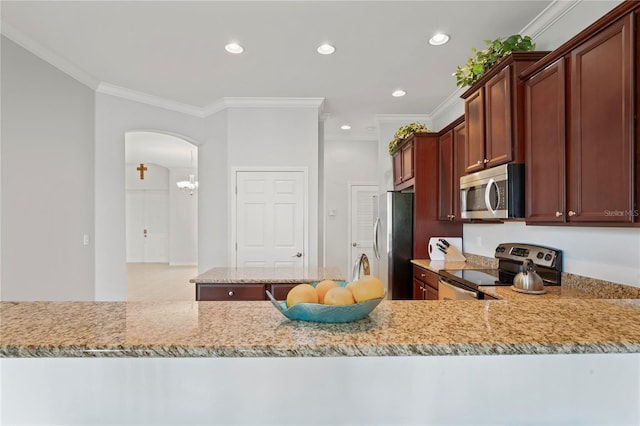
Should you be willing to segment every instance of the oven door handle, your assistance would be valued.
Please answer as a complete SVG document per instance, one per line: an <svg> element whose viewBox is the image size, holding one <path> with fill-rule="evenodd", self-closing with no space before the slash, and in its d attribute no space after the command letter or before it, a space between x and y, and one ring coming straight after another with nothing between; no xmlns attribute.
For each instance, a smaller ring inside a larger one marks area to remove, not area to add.
<svg viewBox="0 0 640 426"><path fill-rule="evenodd" d="M486 186L485 193L485 202L487 210L493 215L495 215L497 210L498 206L500 206L500 192L496 181L492 178L490 178ZM491 189L495 186L497 198L497 203L494 210L491 201Z"/></svg>
<svg viewBox="0 0 640 426"><path fill-rule="evenodd" d="M478 294L475 292L460 288L460 287L451 284L441 279L439 282L439 286L443 286L447 288L456 293L458 293L469 297L474 299L478 299Z"/></svg>

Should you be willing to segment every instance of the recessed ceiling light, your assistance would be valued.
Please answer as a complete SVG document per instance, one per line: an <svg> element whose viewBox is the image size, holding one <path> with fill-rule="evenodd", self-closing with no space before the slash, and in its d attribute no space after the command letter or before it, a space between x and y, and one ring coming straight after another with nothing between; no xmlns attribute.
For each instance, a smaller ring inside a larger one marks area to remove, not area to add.
<svg viewBox="0 0 640 426"><path fill-rule="evenodd" d="M317 48L317 52L321 54L326 55L333 54L335 51L335 47L329 44L326 43L321 45Z"/></svg>
<svg viewBox="0 0 640 426"><path fill-rule="evenodd" d="M351 126L349 125L345 125L347 124L341 126L342 131L343 130L350 130L351 128Z"/></svg>
<svg viewBox="0 0 640 426"><path fill-rule="evenodd" d="M406 92L403 90L399 89L392 92L392 96L395 97L401 97L406 95Z"/></svg>
<svg viewBox="0 0 640 426"><path fill-rule="evenodd" d="M448 42L450 38L449 35L442 33L436 33L436 34L432 36L429 40L429 44L436 46L442 45Z"/></svg>
<svg viewBox="0 0 640 426"><path fill-rule="evenodd" d="M225 50L230 53L235 54L239 54L243 52L244 48L240 45L237 43L233 42L226 45L225 46Z"/></svg>

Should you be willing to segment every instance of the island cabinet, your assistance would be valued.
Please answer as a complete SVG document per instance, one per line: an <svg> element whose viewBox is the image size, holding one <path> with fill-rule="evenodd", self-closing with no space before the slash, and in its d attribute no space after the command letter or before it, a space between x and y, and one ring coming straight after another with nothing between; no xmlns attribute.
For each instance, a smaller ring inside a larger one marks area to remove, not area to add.
<svg viewBox="0 0 640 426"><path fill-rule="evenodd" d="M582 36L554 62L534 71L528 70L525 83L526 223L588 224L593 223L633 223L638 220L636 207L637 185L636 163L638 159L634 131L634 89L637 78L633 73L636 42L633 33L635 14L627 13L622 17L586 37Z"/></svg>
<svg viewBox="0 0 640 426"><path fill-rule="evenodd" d="M396 190L400 190L405 189L414 185L414 153L415 151L413 139L407 139L393 155L393 166L394 188Z"/></svg>
<svg viewBox="0 0 640 426"><path fill-rule="evenodd" d="M413 300L438 300L438 287L439 275L431 271L413 264Z"/></svg>
<svg viewBox="0 0 640 426"><path fill-rule="evenodd" d="M439 176L439 219L447 221L460 221L460 188L459 186L460 178L464 173L464 147L466 134L466 130L463 116L456 120L442 131L439 141L439 163L440 167Z"/></svg>
<svg viewBox="0 0 640 426"><path fill-rule="evenodd" d="M213 284L196 284L196 301L212 301L235 300L265 300L266 293L265 285L256 283L250 284L218 283Z"/></svg>
<svg viewBox="0 0 640 426"><path fill-rule="evenodd" d="M465 101L466 140L465 145L465 172L469 173L511 162L524 162L523 141L523 116L522 111L523 93L523 85L517 75L549 52L513 52L495 65L468 90L462 96Z"/></svg>

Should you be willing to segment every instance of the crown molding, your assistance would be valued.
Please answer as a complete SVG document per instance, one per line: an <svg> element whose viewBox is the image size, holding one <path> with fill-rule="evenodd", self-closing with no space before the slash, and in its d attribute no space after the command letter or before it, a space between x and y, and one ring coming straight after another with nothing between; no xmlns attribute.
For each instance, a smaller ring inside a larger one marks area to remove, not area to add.
<svg viewBox="0 0 640 426"><path fill-rule="evenodd" d="M463 88L459 88L453 92L442 102L429 114L429 117L437 117L441 114L445 113L449 109L461 102L461 94L467 89Z"/></svg>
<svg viewBox="0 0 640 426"><path fill-rule="evenodd" d="M9 39L22 47L41 59L95 91L100 83L98 79L54 52L38 43L3 20L0 24L1 33Z"/></svg>
<svg viewBox="0 0 640 426"><path fill-rule="evenodd" d="M325 98L301 97L225 97L208 105L204 109L204 116L208 116L229 108L317 108L320 119L323 115Z"/></svg>
<svg viewBox="0 0 640 426"><path fill-rule="evenodd" d="M520 31L520 34L524 34L528 35L534 40L537 38L577 5L583 0L575 0L571 1L561 0L554 0L529 23Z"/></svg>
<svg viewBox="0 0 640 426"><path fill-rule="evenodd" d="M141 103L169 110L203 118L205 117L204 109L166 99L158 96L151 95L126 88L102 82L98 86L96 92L122 98Z"/></svg>
<svg viewBox="0 0 640 426"><path fill-rule="evenodd" d="M407 122L412 122L419 121L427 123L427 122L431 122L431 114L376 114L375 118L377 123L384 123Z"/></svg>

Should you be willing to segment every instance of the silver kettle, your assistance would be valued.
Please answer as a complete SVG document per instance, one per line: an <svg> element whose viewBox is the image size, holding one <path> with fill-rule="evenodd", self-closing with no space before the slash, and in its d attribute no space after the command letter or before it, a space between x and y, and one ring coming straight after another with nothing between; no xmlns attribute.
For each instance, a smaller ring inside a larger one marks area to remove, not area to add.
<svg viewBox="0 0 640 426"><path fill-rule="evenodd" d="M513 289L520 292L535 294L542 294L546 292L543 280L535 270L534 264L530 259L526 259L523 264L519 273L514 277L513 284Z"/></svg>

